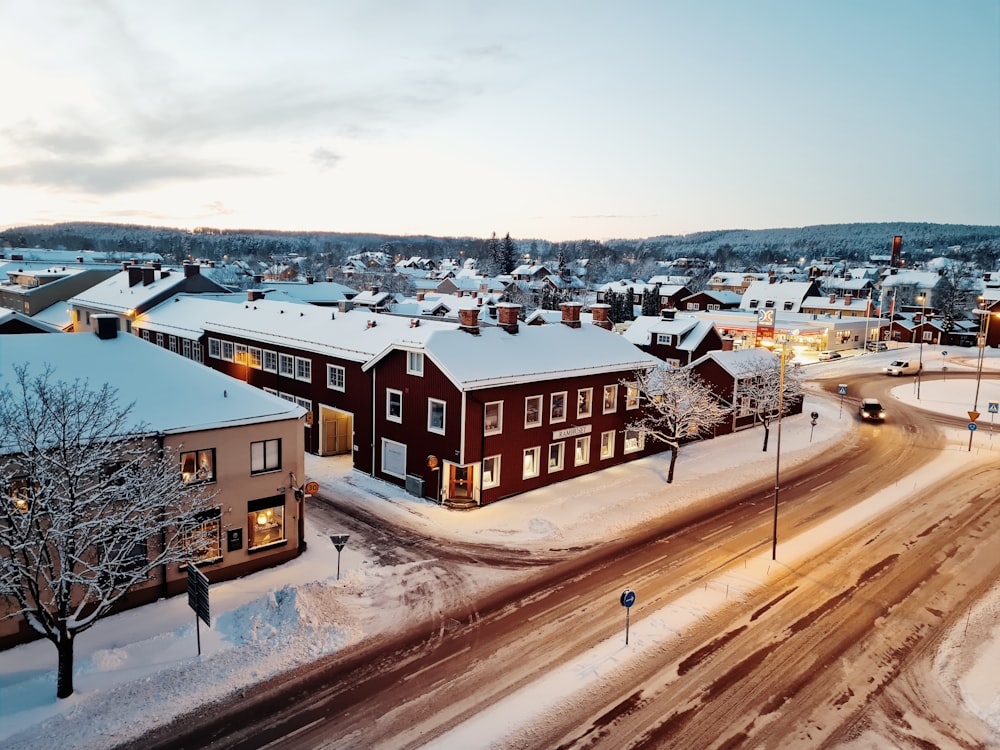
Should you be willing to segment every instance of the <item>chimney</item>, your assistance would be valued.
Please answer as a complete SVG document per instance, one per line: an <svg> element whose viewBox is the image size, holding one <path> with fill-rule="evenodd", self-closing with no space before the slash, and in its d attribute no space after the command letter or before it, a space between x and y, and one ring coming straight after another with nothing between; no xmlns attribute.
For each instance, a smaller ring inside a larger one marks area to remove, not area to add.
<svg viewBox="0 0 1000 750"><path fill-rule="evenodd" d="M141 267L134 266L130 265L127 270L128 272L128 277L129 287L134 286L142 281L143 275Z"/></svg>
<svg viewBox="0 0 1000 750"><path fill-rule="evenodd" d="M325 277L325 281L328 283L333 283L333 279L332 275L326 275Z"/></svg>
<svg viewBox="0 0 1000 750"><path fill-rule="evenodd" d="M674 321L676 313L676 308L665 308L660 312L661 320L666 321Z"/></svg>
<svg viewBox="0 0 1000 750"><path fill-rule="evenodd" d="M196 263L184 263L184 273L186 279L191 277L200 275L200 265Z"/></svg>
<svg viewBox="0 0 1000 750"><path fill-rule="evenodd" d="M155 261L151 263L151 267L156 270L161 270L162 266L160 261Z"/></svg>
<svg viewBox="0 0 1000 750"><path fill-rule="evenodd" d="M122 265L122 269L123 271L127 271L129 267L129 263L127 261L123 261L121 265ZM82 262L82 258L81 260L78 262Z"/></svg>
<svg viewBox="0 0 1000 750"><path fill-rule="evenodd" d="M215 268L217 263L213 260L209 260L207 264L209 268Z"/></svg>
<svg viewBox="0 0 1000 750"><path fill-rule="evenodd" d="M253 283L259 285L263 283L263 275L261 274L255 274L253 277Z"/></svg>
<svg viewBox="0 0 1000 750"><path fill-rule="evenodd" d="M562 315L561 322L571 328L581 328L580 316L582 304L578 302L564 302L559 304Z"/></svg>
<svg viewBox="0 0 1000 750"><path fill-rule="evenodd" d="M380 287L374 284L370 286L370 291L372 295L376 295L380 292Z"/></svg>
<svg viewBox="0 0 1000 750"><path fill-rule="evenodd" d="M464 290L460 289L459 289L457 290L456 291L456 295L459 299L460 298L464 297Z"/></svg>
<svg viewBox="0 0 1000 750"><path fill-rule="evenodd" d="M508 332L514 334L518 333L518 316L521 306L513 303L499 303L497 307L499 317L498 324Z"/></svg>
<svg viewBox="0 0 1000 750"><path fill-rule="evenodd" d="M96 328L95 332L99 339L105 340L117 338L119 324L119 320L117 316L112 314L99 314L93 316L96 322Z"/></svg>
<svg viewBox="0 0 1000 750"><path fill-rule="evenodd" d="M419 290L416 294L416 300L419 302L423 302L425 298L425 293Z"/></svg>
<svg viewBox="0 0 1000 750"><path fill-rule="evenodd" d="M605 303L596 303L591 306L592 319L595 326L608 330L612 330L613 326L609 319L610 305Z"/></svg>
<svg viewBox="0 0 1000 750"><path fill-rule="evenodd" d="M777 279L773 273L774 272L769 272L768 281L769 279L769 284L775 284Z"/></svg>
<svg viewBox="0 0 1000 750"><path fill-rule="evenodd" d="M377 322L375 320L369 319L367 322L366 328L369 329L373 328L377 326Z"/></svg>
<svg viewBox="0 0 1000 750"><path fill-rule="evenodd" d="M253 301L262 300L265 298L265 292L262 290L248 290L247 293L248 297L248 301L253 302Z"/></svg>
<svg viewBox="0 0 1000 750"><path fill-rule="evenodd" d="M307 285L308 284L313 284L314 282L314 276L310 275L308 275L305 277Z"/></svg>
<svg viewBox="0 0 1000 750"><path fill-rule="evenodd" d="M81 264L85 261L83 256L76 256L76 262ZM0 255L0 259L4 256Z"/></svg>
<svg viewBox="0 0 1000 750"><path fill-rule="evenodd" d="M829 303L831 304L835 303L836 299L836 294L834 293L830 293L829 296Z"/></svg>
<svg viewBox="0 0 1000 750"><path fill-rule="evenodd" d="M853 301L853 293L846 293L845 296L845 305L849 307L850 306L852 305Z"/></svg>
<svg viewBox="0 0 1000 750"><path fill-rule="evenodd" d="M419 320L414 318L410 320L410 328L414 328L419 327Z"/></svg>
<svg viewBox="0 0 1000 750"><path fill-rule="evenodd" d="M141 267L142 277L142 282L144 286L153 283L155 279L155 270L151 267Z"/></svg>
<svg viewBox="0 0 1000 750"><path fill-rule="evenodd" d="M338 310L343 313L353 310L353 301L345 299L338 301Z"/></svg>
<svg viewBox="0 0 1000 750"><path fill-rule="evenodd" d="M721 338L722 346L722 351L732 351L734 347L734 339L730 336L725 336Z"/></svg>
<svg viewBox="0 0 1000 750"><path fill-rule="evenodd" d="M459 311L460 330L463 330L474 335L478 335L479 331L478 320L478 316L479 312L477 308L460 308Z"/></svg>

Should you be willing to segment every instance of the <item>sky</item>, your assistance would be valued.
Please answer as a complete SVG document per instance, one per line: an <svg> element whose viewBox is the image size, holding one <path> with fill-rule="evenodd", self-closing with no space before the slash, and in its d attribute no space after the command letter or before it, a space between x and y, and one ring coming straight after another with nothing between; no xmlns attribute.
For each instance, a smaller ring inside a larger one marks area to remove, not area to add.
<svg viewBox="0 0 1000 750"><path fill-rule="evenodd" d="M202 656L198 657L194 617L182 595L110 617L76 639L75 694L62 702L55 698L55 648L47 642L34 642L3 652L0 661L0 741L6 750L33 750L39 747L103 750L228 693L391 629L414 613L417 600L403 596L403 585L432 588L436 582L426 566L381 564L363 545L349 539L339 559L324 531L307 519L308 550L286 565L209 587L213 627L200 626ZM774 477L774 454L761 454L761 431L751 430L685 446L679 455L674 482L668 488L663 481L668 452L498 502L470 513L456 513L354 472L345 459L307 456L307 478L346 494L379 516L443 537L513 545L524 549L590 545L639 527L650 519L749 481ZM524 747L526 732L579 691L595 691L611 673L653 653L667 639L684 638L692 624L783 573L771 565L769 544L759 557L722 571L701 590L654 612L633 615L627 648L619 637L596 644L590 651L460 724L427 747ZM1000 595L999 582L941 642L929 675L942 689L935 692L981 718L994 731L993 744L1000 746ZM835 397L808 394L802 414L784 419L781 466L789 470L849 438L857 422ZM966 429L946 429L946 451L935 461L914 470L913 482L928 485L963 461L971 468L1000 452L1000 424L995 435L984 405L1000 399L1000 352L989 350L978 400L984 412L971 451ZM820 544L831 544L867 519L909 499L910 482L898 482L803 534L778 539L776 566L793 568ZM950 348L947 359L933 346L925 348L920 407L953 415L968 410L975 381L937 380L946 362L950 372L975 365L975 350ZM886 363L899 353L865 354L805 367L809 371L835 376ZM890 421L894 401L917 404L912 379L904 378L886 404ZM841 750L887 746L872 725ZM474 578L484 589L504 583L503 574L477 568ZM957 716L954 705L936 706L937 715ZM731 471L717 473L721 453ZM819 412L815 429L807 415Z"/></svg>
<svg viewBox="0 0 1000 750"><path fill-rule="evenodd" d="M628 0L616 3L581 0L482 2L475 0L374 0L133 3L119 0L0 0L0 76L5 88L0 115L0 227L85 220L168 226L410 234L552 240L638 238L722 229L757 229L851 222L918 222L999 225L1000 210L1000 1L850 0L830 4L789 0Z"/></svg>

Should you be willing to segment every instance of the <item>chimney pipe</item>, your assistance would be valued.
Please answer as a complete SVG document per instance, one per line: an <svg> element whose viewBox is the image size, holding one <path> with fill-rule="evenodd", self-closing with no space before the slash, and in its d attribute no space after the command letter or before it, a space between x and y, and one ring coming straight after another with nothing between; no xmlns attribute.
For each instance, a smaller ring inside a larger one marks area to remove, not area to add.
<svg viewBox="0 0 1000 750"><path fill-rule="evenodd" d="M561 315L561 322L571 328L581 328L580 315L582 304L578 302L565 302L560 304Z"/></svg>
<svg viewBox="0 0 1000 750"><path fill-rule="evenodd" d="M460 329L465 331L474 335L478 335L479 331L478 320L478 316L479 312L477 308L459 308L459 315Z"/></svg>
<svg viewBox="0 0 1000 750"><path fill-rule="evenodd" d="M516 334L518 331L518 315L522 305L511 303L499 303L497 307L499 317L498 324L509 333Z"/></svg>
<svg viewBox="0 0 1000 750"><path fill-rule="evenodd" d="M596 303L591 306L592 319L595 326L608 330L612 330L613 326L609 319L610 309L610 305L606 303Z"/></svg>

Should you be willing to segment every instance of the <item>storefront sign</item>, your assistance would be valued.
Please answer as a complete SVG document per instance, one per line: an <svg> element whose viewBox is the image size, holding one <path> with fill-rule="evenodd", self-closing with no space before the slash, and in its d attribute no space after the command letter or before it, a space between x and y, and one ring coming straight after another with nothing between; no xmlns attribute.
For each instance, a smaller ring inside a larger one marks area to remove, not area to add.
<svg viewBox="0 0 1000 750"><path fill-rule="evenodd" d="M554 430L552 439L555 440L588 434L592 432L592 425L589 424L555 431Z"/></svg>
<svg viewBox="0 0 1000 750"><path fill-rule="evenodd" d="M239 550L243 548L242 532L242 528L236 528L227 530L227 547L230 552Z"/></svg>

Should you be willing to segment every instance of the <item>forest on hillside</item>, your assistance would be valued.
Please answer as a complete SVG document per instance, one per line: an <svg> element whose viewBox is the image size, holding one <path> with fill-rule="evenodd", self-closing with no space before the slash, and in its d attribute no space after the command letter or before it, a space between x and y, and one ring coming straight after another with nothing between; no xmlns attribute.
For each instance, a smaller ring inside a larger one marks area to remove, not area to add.
<svg viewBox="0 0 1000 750"><path fill-rule="evenodd" d="M841 224L755 230L722 230L641 239L583 240L559 243L513 237L519 256L554 265L559 260L589 259L591 281L648 275L657 261L699 257L713 261L718 268L734 270L825 258L864 263L874 256L888 256L893 235L903 236L903 250L909 265L915 266L932 257L946 256L984 270L997 270L1000 253L1000 226L953 225L905 222ZM417 256L435 259L488 258L490 237L445 237L319 232L288 232L261 230L181 229L148 226L76 222L11 228L0 233L0 248L47 248L110 253L123 260L135 254L158 253L169 262L178 263L189 257L223 262L230 259L267 261L295 257L306 273L338 266L354 254L379 251L397 259Z"/></svg>

